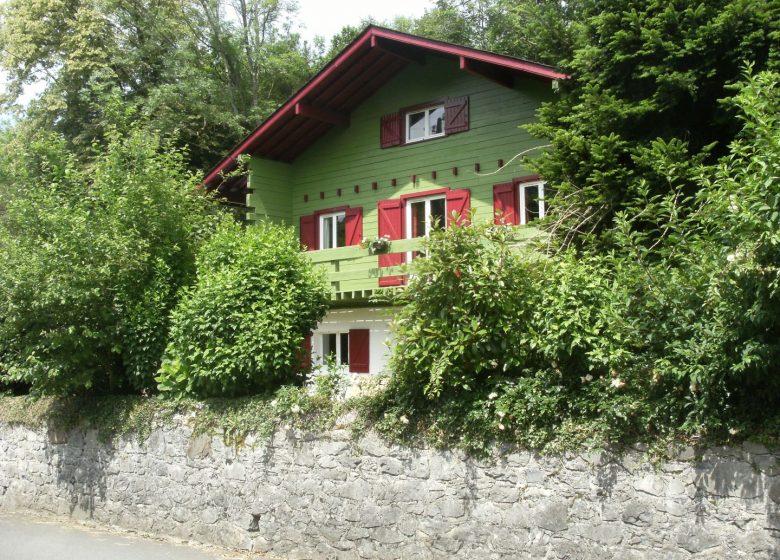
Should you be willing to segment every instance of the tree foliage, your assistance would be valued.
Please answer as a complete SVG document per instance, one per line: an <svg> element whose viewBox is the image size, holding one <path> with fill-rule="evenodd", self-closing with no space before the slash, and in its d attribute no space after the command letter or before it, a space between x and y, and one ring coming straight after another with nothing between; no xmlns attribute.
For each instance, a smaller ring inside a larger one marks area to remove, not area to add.
<svg viewBox="0 0 780 560"><path fill-rule="evenodd" d="M284 384L299 383L304 379L301 350L304 337L310 333L325 313L329 296L321 270L316 269L300 248L300 243L292 228L263 223L244 228L228 220L203 248L197 259L197 283L185 290L180 303L173 312L170 341L158 379L161 390L177 394L203 397L244 395L273 390Z"/></svg>
<svg viewBox="0 0 780 560"><path fill-rule="evenodd" d="M290 29L294 4L278 0L250 0L238 2L216 0L10 0L2 6L0 36L0 63L11 79L5 100L7 104L17 99L26 83L44 81L45 91L27 110L29 128L53 130L63 135L78 153L88 153L94 141L102 142L110 125L99 101L108 92L118 93L134 114L145 117L152 128L175 134L179 146L188 146L189 165L198 169L211 165L306 81L318 62L317 53Z"/></svg>
<svg viewBox="0 0 780 560"><path fill-rule="evenodd" d="M739 81L745 61L758 70L775 67L780 63L780 22L777 3L765 0L667 1L590 0L581 2L578 39L572 59L563 65L572 78L561 82L561 97L541 109L539 124L528 127L533 133L550 141L553 147L538 161L537 170L559 190L553 205L557 210L556 234L565 243L610 229L612 218L647 184L654 194L666 193L681 185L689 195L694 191L700 164L711 164L724 155L740 127L730 104L725 103L733 94L729 87Z"/></svg>
<svg viewBox="0 0 780 560"><path fill-rule="evenodd" d="M744 127L717 168L700 168L695 195L686 195L684 185L656 195L648 181L615 217L610 252L594 247L565 251L546 257L511 250L505 227L455 228L433 234L426 248L428 258L415 261L396 330L397 341L388 388L371 406L381 429L403 434L421 429L438 441L479 448L494 439L536 446L627 441L679 434L720 438L777 428L780 381L776 366L780 358L780 236L780 182L777 176L780 154L780 73L767 72L749 76L734 98ZM661 165L674 177L674 166Z"/></svg>
<svg viewBox="0 0 780 560"><path fill-rule="evenodd" d="M60 136L41 133L31 145L26 138L7 143L11 148L0 157L0 376L9 381L28 383L36 393L110 392L154 388L153 378L165 344L169 313L177 299L179 287L192 281L195 250L215 220L216 206L195 188L197 180L184 169L184 155L155 136L137 130L126 136L109 133L107 149L89 167L79 164Z"/></svg>

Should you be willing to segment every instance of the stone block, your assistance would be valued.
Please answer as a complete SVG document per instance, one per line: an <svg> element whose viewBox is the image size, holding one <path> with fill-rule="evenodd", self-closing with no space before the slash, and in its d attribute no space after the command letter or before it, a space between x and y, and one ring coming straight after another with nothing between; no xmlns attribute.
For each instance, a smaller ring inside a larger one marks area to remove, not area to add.
<svg viewBox="0 0 780 560"><path fill-rule="evenodd" d="M762 486L761 475L749 463L734 461L717 462L710 472L703 473L698 482L698 486L704 490L710 495L721 497L759 498L762 494Z"/></svg>
<svg viewBox="0 0 780 560"><path fill-rule="evenodd" d="M386 474L393 476L397 476L404 473L404 464L399 460L393 457L383 457L379 459L379 469L381 473Z"/></svg>
<svg viewBox="0 0 780 560"><path fill-rule="evenodd" d="M615 546L621 543L624 537L623 531L618 525L611 523L604 523L597 525L588 525L581 529L582 536L587 539L608 546Z"/></svg>
<svg viewBox="0 0 780 560"><path fill-rule="evenodd" d="M190 438L189 441L186 454L188 458L192 460L197 459L203 459L209 456L211 452L211 444L212 436L205 434L200 434Z"/></svg>
<svg viewBox="0 0 780 560"><path fill-rule="evenodd" d="M651 505L645 502L639 501L635 501L627 505L621 517L623 522L627 524L639 527L648 527L652 525L653 521L655 508Z"/></svg>
<svg viewBox="0 0 780 560"><path fill-rule="evenodd" d="M534 512L534 517L532 521L535 525L549 531L558 532L566 530L569 525L569 507L567 503L563 502L556 502L545 506L539 510Z"/></svg>
<svg viewBox="0 0 780 560"><path fill-rule="evenodd" d="M701 525L692 525L688 524L683 526L678 533L676 541L679 546L685 550L693 554L697 554L710 549L717 547L720 543L719 539L715 536L711 530L707 530Z"/></svg>

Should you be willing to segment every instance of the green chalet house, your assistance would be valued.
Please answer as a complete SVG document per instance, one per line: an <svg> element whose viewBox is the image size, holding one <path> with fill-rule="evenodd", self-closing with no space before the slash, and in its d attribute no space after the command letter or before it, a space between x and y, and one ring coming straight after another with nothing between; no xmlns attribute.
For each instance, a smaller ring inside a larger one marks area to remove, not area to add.
<svg viewBox="0 0 780 560"><path fill-rule="evenodd" d="M387 363L389 328L394 309L370 303L373 294L385 288L405 285L402 264L416 257L420 239L436 227L447 227L471 208L475 221L495 219L521 227L544 215L544 183L513 160L515 156L540 144L519 126L533 121L539 104L554 97L555 82L567 76L545 65L370 26L208 173L203 182L236 204L245 205L248 221L271 220L295 226L313 261L326 268L332 295L332 307L307 341L315 363L330 355L350 373L380 373ZM247 176L223 180L223 173L234 170L238 155L251 155Z"/></svg>

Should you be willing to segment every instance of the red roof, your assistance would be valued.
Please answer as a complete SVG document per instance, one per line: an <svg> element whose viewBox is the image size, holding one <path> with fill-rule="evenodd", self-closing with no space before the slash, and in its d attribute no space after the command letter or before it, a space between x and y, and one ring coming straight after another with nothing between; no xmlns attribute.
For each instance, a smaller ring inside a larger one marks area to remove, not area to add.
<svg viewBox="0 0 780 560"><path fill-rule="evenodd" d="M514 75L523 74L550 80L565 79L569 77L549 66L520 59L407 34L370 25L366 30L236 147L204 177L204 184L211 186L221 173L232 170L239 154L252 154L275 160L289 162L293 160L334 126L347 124L352 111L409 63L421 61L425 53L433 53L458 60L460 68L509 85Z"/></svg>

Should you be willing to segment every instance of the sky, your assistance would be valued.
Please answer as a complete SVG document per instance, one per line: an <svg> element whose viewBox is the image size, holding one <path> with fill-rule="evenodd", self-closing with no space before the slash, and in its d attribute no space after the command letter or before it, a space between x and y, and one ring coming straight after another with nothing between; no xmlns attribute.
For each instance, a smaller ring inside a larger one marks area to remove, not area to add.
<svg viewBox="0 0 780 560"><path fill-rule="evenodd" d="M311 42L315 36L321 36L327 41L346 25L357 25L363 20L370 16L379 22L392 20L396 16L420 17L427 8L432 8L432 0L298 0L298 17L301 27L300 32L303 38ZM19 102L24 105L41 92L43 84L33 84L25 89L25 93ZM0 88L4 87L5 79L4 73L0 71ZM1 5L6 0L0 0Z"/></svg>
<svg viewBox="0 0 780 560"><path fill-rule="evenodd" d="M328 40L346 25L357 25L364 19L370 16L379 21L391 20L396 16L406 16L417 17L422 16L426 8L430 9L433 1L427 0L311 0L298 0L300 21L303 27L302 32L303 37L310 40L317 34Z"/></svg>

